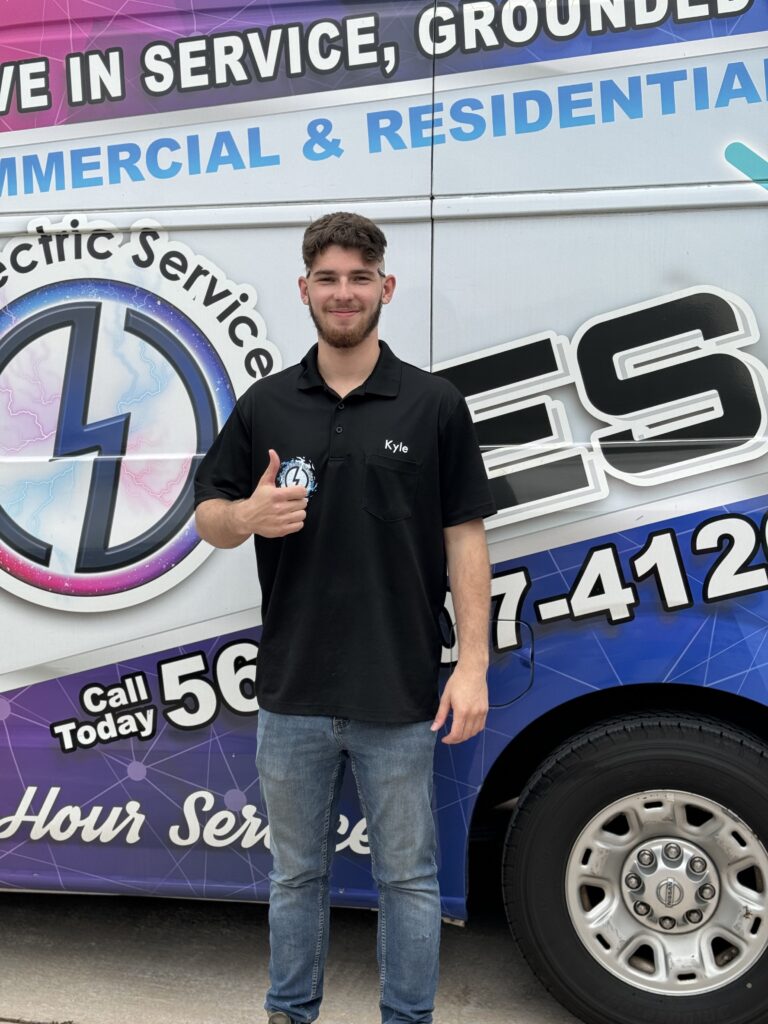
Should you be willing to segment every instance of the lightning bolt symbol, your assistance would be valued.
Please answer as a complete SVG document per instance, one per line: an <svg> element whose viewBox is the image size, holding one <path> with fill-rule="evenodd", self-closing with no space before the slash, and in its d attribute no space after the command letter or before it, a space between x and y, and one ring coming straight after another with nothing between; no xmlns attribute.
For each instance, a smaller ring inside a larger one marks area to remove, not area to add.
<svg viewBox="0 0 768 1024"><path fill-rule="evenodd" d="M124 414L91 423L87 420L92 386L101 308L100 303L84 302L70 305L67 310L71 331L53 458L71 457L92 453L96 455L76 563L76 571L87 572L103 568L103 555L107 550L117 496L120 470L120 458L126 451L130 414Z"/></svg>
<svg viewBox="0 0 768 1024"><path fill-rule="evenodd" d="M109 543L116 506L122 456L126 453L130 414L122 414L89 423L88 419L100 323L102 302L84 301L62 303L34 314L15 325L2 337L2 314L0 310L0 373L26 345L55 330L68 329L70 335L53 454L54 459L72 458L91 453L95 454L85 513L75 563L77 573L107 572L134 564L163 547L188 524L193 508L194 471L203 454L192 455L188 476L170 509L139 536L110 547ZM123 330L158 352L178 375L188 395L197 428L196 453L206 452L217 433L216 411L206 376L188 348L168 327L137 310L126 307ZM50 565L53 546L25 531L0 505L0 538L29 560L44 566Z"/></svg>

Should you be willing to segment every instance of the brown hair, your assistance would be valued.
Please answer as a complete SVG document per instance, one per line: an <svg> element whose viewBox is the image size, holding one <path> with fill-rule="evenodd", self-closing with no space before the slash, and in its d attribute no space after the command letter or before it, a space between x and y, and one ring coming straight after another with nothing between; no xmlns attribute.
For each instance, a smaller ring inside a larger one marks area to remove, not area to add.
<svg viewBox="0 0 768 1024"><path fill-rule="evenodd" d="M328 214L310 223L304 234L302 246L302 255L306 269L310 271L316 257L330 246L337 245L343 248L360 250L365 261L380 263L383 259L387 243L385 235L373 221L359 214L340 211Z"/></svg>

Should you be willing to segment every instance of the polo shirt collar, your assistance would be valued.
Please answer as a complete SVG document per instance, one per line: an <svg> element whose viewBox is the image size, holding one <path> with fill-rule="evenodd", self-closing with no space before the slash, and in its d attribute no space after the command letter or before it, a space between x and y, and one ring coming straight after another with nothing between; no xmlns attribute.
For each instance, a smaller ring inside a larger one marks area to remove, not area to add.
<svg viewBox="0 0 768 1024"><path fill-rule="evenodd" d="M402 370L402 363L385 342L379 339L380 355L369 377L359 388L355 389L355 393L373 394L383 397L396 397L399 393ZM325 383L319 372L317 363L318 345L316 343L300 362L301 370L297 384L298 389L306 391L315 388L325 388Z"/></svg>

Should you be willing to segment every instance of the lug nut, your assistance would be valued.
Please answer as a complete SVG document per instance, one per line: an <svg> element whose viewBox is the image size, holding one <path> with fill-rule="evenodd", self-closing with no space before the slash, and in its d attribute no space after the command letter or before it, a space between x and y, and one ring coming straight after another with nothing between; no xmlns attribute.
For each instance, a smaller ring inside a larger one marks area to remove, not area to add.
<svg viewBox="0 0 768 1024"><path fill-rule="evenodd" d="M632 873L626 876L625 881L626 886L631 890L636 890L642 887L642 881L637 874Z"/></svg>
<svg viewBox="0 0 768 1024"><path fill-rule="evenodd" d="M682 853L681 847L676 843L667 843L664 848L664 855L668 860L675 861L681 857Z"/></svg>
<svg viewBox="0 0 768 1024"><path fill-rule="evenodd" d="M659 923L662 928L666 930L670 930L674 928L677 922L671 917L665 916L660 919Z"/></svg>
<svg viewBox="0 0 768 1024"><path fill-rule="evenodd" d="M642 849L638 854L637 859L640 864L645 867L651 867L655 862L655 855L650 849Z"/></svg>
<svg viewBox="0 0 768 1024"><path fill-rule="evenodd" d="M634 904L634 909L637 914L642 917L647 916L650 912L651 908L647 903L643 902L638 902Z"/></svg>
<svg viewBox="0 0 768 1024"><path fill-rule="evenodd" d="M700 923L703 917L701 910L697 909L693 909L686 912L686 917L689 923L694 924Z"/></svg>
<svg viewBox="0 0 768 1024"><path fill-rule="evenodd" d="M724 950L715 957L715 961L718 967L723 967L735 959L739 952L735 948L731 947L731 948Z"/></svg>
<svg viewBox="0 0 768 1024"><path fill-rule="evenodd" d="M695 856L690 861L690 869L693 873L700 874L704 873L707 868L707 862L701 857Z"/></svg>
<svg viewBox="0 0 768 1024"><path fill-rule="evenodd" d="M699 887L698 893L702 899L709 901L715 897L716 893L714 886L708 883L706 883Z"/></svg>

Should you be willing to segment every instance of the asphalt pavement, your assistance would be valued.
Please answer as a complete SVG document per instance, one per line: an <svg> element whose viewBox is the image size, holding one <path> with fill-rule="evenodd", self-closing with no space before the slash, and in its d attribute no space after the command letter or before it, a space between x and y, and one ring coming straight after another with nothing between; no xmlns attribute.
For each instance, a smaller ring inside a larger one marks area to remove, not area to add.
<svg viewBox="0 0 768 1024"><path fill-rule="evenodd" d="M0 1022L18 1024L259 1024L266 1019L262 1007L267 975L268 945L266 908L260 905L133 898L11 893L0 893ZM485 900L474 912L470 924L463 928L445 924L442 937L441 980L435 1024L572 1024L576 1021L544 991L515 950L497 902ZM333 910L332 933L321 1024L378 1024L375 954L376 913L370 911Z"/></svg>

